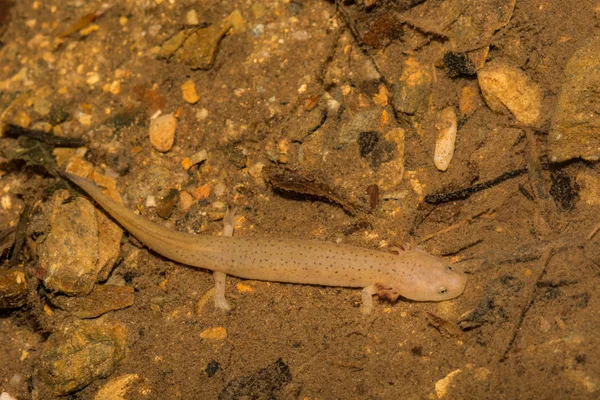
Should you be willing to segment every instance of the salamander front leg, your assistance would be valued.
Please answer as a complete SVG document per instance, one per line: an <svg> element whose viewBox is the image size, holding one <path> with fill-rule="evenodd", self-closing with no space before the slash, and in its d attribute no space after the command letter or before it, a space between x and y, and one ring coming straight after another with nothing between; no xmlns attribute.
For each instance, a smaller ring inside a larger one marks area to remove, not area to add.
<svg viewBox="0 0 600 400"><path fill-rule="evenodd" d="M226 273L214 270L213 275L215 283L215 290L214 294L215 298L215 308L219 310L228 311L232 309L225 297L226 281ZM223 220L224 225L223 232L223 236L233 236L233 233L235 225L235 209L229 210L228 208Z"/></svg>
<svg viewBox="0 0 600 400"><path fill-rule="evenodd" d="M361 312L366 315L370 313L372 309L373 305L373 295L377 294L377 290L375 285L371 285L362 289L362 299Z"/></svg>

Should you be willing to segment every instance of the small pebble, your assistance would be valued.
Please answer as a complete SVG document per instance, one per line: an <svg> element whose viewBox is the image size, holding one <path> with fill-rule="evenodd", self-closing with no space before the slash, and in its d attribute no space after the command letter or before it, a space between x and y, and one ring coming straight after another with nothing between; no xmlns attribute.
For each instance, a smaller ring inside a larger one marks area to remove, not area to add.
<svg viewBox="0 0 600 400"><path fill-rule="evenodd" d="M49 114L51 110L52 105L51 102L46 99L40 98L36 98L34 101L34 111L41 116L45 116Z"/></svg>
<svg viewBox="0 0 600 400"><path fill-rule="evenodd" d="M126 395L128 391L133 391L133 387L132 383L139 380L140 376L136 374L128 374L113 378L112 378L102 385L97 392L93 400L104 400L108 399L115 400L123 400L130 397L130 395ZM137 393L143 393L143 391L138 388L139 392ZM135 397L132 394L131 397Z"/></svg>
<svg viewBox="0 0 600 400"><path fill-rule="evenodd" d="M211 206L212 208L217 211L225 211L227 207L226 207L225 203L224 203L220 201L216 201L211 204Z"/></svg>
<svg viewBox="0 0 600 400"><path fill-rule="evenodd" d="M257 24L252 30L252 35L255 36L259 36L264 34L264 25L262 24Z"/></svg>
<svg viewBox="0 0 600 400"><path fill-rule="evenodd" d="M389 93L385 85L381 84L379 87L379 89L378 93L373 96L373 101L374 103L383 107L387 107L388 101Z"/></svg>
<svg viewBox="0 0 600 400"><path fill-rule="evenodd" d="M16 373L11 377L9 381L9 385L13 387L17 387L21 385L22 384L24 380L23 375Z"/></svg>
<svg viewBox="0 0 600 400"><path fill-rule="evenodd" d="M11 196L7 194L8 195L5 195L0 198L0 202L2 209L6 210L10 210L12 207L12 200Z"/></svg>
<svg viewBox="0 0 600 400"><path fill-rule="evenodd" d="M190 209L193 204L194 200L192 195L189 192L185 191L181 191L179 194L179 207L182 211L186 212Z"/></svg>
<svg viewBox="0 0 600 400"><path fill-rule="evenodd" d="M177 125L177 120L174 115L171 113L163 115L151 120L149 132L150 142L155 149L161 152L166 152L170 150L174 143L175 133Z"/></svg>
<svg viewBox="0 0 600 400"><path fill-rule="evenodd" d="M600 206L600 196L597 195L600 193L600 174L596 173L593 169L585 169L577 173L576 182L580 188L579 193L579 200L591 206Z"/></svg>
<svg viewBox="0 0 600 400"><path fill-rule="evenodd" d="M461 88L459 96L459 112L462 117L468 116L474 113L480 105L480 97L477 90L470 86L465 86Z"/></svg>
<svg viewBox="0 0 600 400"><path fill-rule="evenodd" d="M90 126L92 123L92 115L81 113L78 118L79 123L85 126Z"/></svg>
<svg viewBox="0 0 600 400"><path fill-rule="evenodd" d="M0 310L20 307L24 305L28 294L28 286L25 275L21 270L15 269L10 270L0 270Z"/></svg>
<svg viewBox="0 0 600 400"><path fill-rule="evenodd" d="M535 126L540 122L541 116L542 99L543 97L541 89L533 80L520 69L514 66L498 62L491 62L478 72L478 82L487 105L495 112L501 113L507 110L511 112L516 120L526 125Z"/></svg>
<svg viewBox="0 0 600 400"><path fill-rule="evenodd" d="M146 199L145 207L156 207L156 199L154 195L149 195Z"/></svg>
<svg viewBox="0 0 600 400"><path fill-rule="evenodd" d="M149 36L156 36L162 27L160 24L153 24L155 25L151 25L148 29L148 32Z"/></svg>
<svg viewBox="0 0 600 400"><path fill-rule="evenodd" d="M176 188L171 188L159 201L156 207L156 211L159 216L164 219L169 219L174 209L178 202L179 198L179 192Z"/></svg>
<svg viewBox="0 0 600 400"><path fill-rule="evenodd" d="M183 97L184 100L190 104L195 104L199 99L198 95L196 91L194 82L191 80L186 80L188 81L184 82L181 86Z"/></svg>
<svg viewBox="0 0 600 400"><path fill-rule="evenodd" d="M82 37L87 36L94 32L99 30L100 29L99 25L95 24L92 24L87 27L80 30L79 32Z"/></svg>
<svg viewBox="0 0 600 400"><path fill-rule="evenodd" d="M209 113L207 109L206 108L202 108L196 112L196 118L200 121L201 121L207 118Z"/></svg>
<svg viewBox="0 0 600 400"><path fill-rule="evenodd" d="M542 317L541 316L540 321L539 329L542 333L546 333L550 331L551 329L551 325L549 321L546 318Z"/></svg>
<svg viewBox="0 0 600 400"><path fill-rule="evenodd" d="M86 76L86 83L91 86L94 85L100 81L100 75L96 72L88 72Z"/></svg>
<svg viewBox="0 0 600 400"><path fill-rule="evenodd" d="M226 339L227 337L227 333L225 328L223 327L212 327L214 328L209 328L200 333L200 336L202 339L211 340L221 341Z"/></svg>
<svg viewBox="0 0 600 400"><path fill-rule="evenodd" d="M435 384L435 391L438 399L444 398L448 394L448 390L455 376L461 372L461 369L456 369L448 374L447 376L439 380Z"/></svg>
<svg viewBox="0 0 600 400"><path fill-rule="evenodd" d="M454 154L457 129L457 119L453 107L447 107L439 113L436 125L438 132L438 138L436 142L434 157L434 163L437 169L441 171L446 171Z"/></svg>
<svg viewBox="0 0 600 400"><path fill-rule="evenodd" d="M266 185L262 172L265 165L259 162L252 165L248 168L248 172L249 174L253 179L256 184L262 187L265 187Z"/></svg>
<svg viewBox="0 0 600 400"><path fill-rule="evenodd" d="M255 19L258 19L264 16L266 12L266 8L265 7L262 3L258 2L259 3L254 3L252 6L252 12Z"/></svg>
<svg viewBox="0 0 600 400"><path fill-rule="evenodd" d="M215 196L219 197L224 195L226 190L226 186L222 183L220 183L220 182L216 184L214 188L214 192Z"/></svg>
<svg viewBox="0 0 600 400"><path fill-rule="evenodd" d="M119 80L114 80L114 81L110 83L108 90L111 94L116 95L120 93L121 88L121 84Z"/></svg>
<svg viewBox="0 0 600 400"><path fill-rule="evenodd" d="M217 361L213 360L211 360L206 367L205 371L206 373L209 378L213 376L218 372L220 365Z"/></svg>
<svg viewBox="0 0 600 400"><path fill-rule="evenodd" d="M183 159L181 163L183 168L187 171L188 170L193 166L193 164L190 158L187 157Z"/></svg>
<svg viewBox="0 0 600 400"><path fill-rule="evenodd" d="M189 10L186 14L186 24L189 25L198 25L199 23L199 19L196 10L191 9L193 10Z"/></svg>
<svg viewBox="0 0 600 400"><path fill-rule="evenodd" d="M309 34L306 31L302 30L303 31L298 31L293 33L292 37L296 40L301 41L307 40L309 38Z"/></svg>
<svg viewBox="0 0 600 400"><path fill-rule="evenodd" d="M26 112L22 111L18 111L15 116L13 120L13 123L17 125L25 128L29 127L31 123L31 119L29 115Z"/></svg>
<svg viewBox="0 0 600 400"><path fill-rule="evenodd" d="M207 184L194 189L193 196L198 200L203 200L209 197L211 190L210 186Z"/></svg>
<svg viewBox="0 0 600 400"><path fill-rule="evenodd" d="M474 377L476 381L483 382L487 380L491 374L491 372L488 368L482 367L478 368L474 371Z"/></svg>
<svg viewBox="0 0 600 400"><path fill-rule="evenodd" d="M254 288L245 284L241 283L237 283L239 284L236 284L236 290L240 293L252 293L254 292Z"/></svg>
<svg viewBox="0 0 600 400"><path fill-rule="evenodd" d="M328 108L333 112L336 112L339 108L340 106L340 102L334 99L331 99L327 101Z"/></svg>
<svg viewBox="0 0 600 400"><path fill-rule="evenodd" d="M210 211L206 212L206 214L207 218L211 221L219 221L223 220L225 216L225 212L223 211Z"/></svg>
<svg viewBox="0 0 600 400"><path fill-rule="evenodd" d="M16 398L11 395L7 392L2 392L0 395L0 400L17 400Z"/></svg>
<svg viewBox="0 0 600 400"><path fill-rule="evenodd" d="M190 157L191 162L195 165L203 162L207 160L207 151L203 149L202 149Z"/></svg>

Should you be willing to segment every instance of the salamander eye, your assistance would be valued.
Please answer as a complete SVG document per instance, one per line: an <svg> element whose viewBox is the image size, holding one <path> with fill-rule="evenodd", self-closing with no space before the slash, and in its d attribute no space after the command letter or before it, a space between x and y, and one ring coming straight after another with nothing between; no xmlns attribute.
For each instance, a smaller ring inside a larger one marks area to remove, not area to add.
<svg viewBox="0 0 600 400"><path fill-rule="evenodd" d="M443 287L438 290L438 294L443 295L447 293L448 291L448 289L444 287Z"/></svg>
<svg viewBox="0 0 600 400"><path fill-rule="evenodd" d="M448 265L450 266L447 266L447 271L453 271L453 270L452 266Z"/></svg>

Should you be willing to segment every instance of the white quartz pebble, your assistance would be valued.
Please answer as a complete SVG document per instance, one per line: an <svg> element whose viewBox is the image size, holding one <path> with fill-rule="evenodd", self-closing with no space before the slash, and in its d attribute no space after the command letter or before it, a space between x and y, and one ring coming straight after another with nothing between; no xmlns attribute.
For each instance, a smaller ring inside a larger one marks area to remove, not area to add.
<svg viewBox="0 0 600 400"><path fill-rule="evenodd" d="M441 171L447 170L454 154L457 129L457 119L455 111L452 107L448 107L439 112L436 123L436 128L438 132L438 137L436 143L434 155L434 163L437 169Z"/></svg>

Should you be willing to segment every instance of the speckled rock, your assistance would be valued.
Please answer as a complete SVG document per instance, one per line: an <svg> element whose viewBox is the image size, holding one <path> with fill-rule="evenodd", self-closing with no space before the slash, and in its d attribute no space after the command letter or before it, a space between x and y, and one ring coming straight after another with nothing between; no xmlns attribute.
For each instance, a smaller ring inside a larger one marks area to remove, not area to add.
<svg viewBox="0 0 600 400"><path fill-rule="evenodd" d="M84 319L97 317L110 311L121 309L131 306L134 301L134 290L131 286L101 285L96 287L90 294L84 297L57 296L51 299L52 304L71 313L76 317Z"/></svg>
<svg viewBox="0 0 600 400"><path fill-rule="evenodd" d="M375 108L371 108L360 112L348 118L343 120L338 132L338 136L336 142L336 146L344 146L350 143L355 142L359 139L359 137L362 132L375 131L380 126L381 112Z"/></svg>
<svg viewBox="0 0 600 400"><path fill-rule="evenodd" d="M408 57L404 63L402 73L399 79L399 83L394 86L394 105L397 111L411 115L426 108L433 81L433 66L424 64L414 57Z"/></svg>
<svg viewBox="0 0 600 400"><path fill-rule="evenodd" d="M95 320L93 321L80 321L62 326L59 331L52 334L44 344L36 374L37 378L58 395L65 395L84 388L96 379L108 377L116 368L125 355L126 351L126 329L121 325L115 325Z"/></svg>
<svg viewBox="0 0 600 400"><path fill-rule="evenodd" d="M600 123L600 94L598 90L600 86L600 35L584 43L573 55L567 63L555 113L554 112L551 130L549 136L549 155L552 161L562 161L579 157L589 160L598 160L600 156L600 131L598 127Z"/></svg>
<svg viewBox="0 0 600 400"><path fill-rule="evenodd" d="M451 0L453 1L431 2L426 1L410 2L417 5L409 7L407 11L400 14L401 21L407 21L413 26L418 27L425 32L436 32L441 36L447 37L457 51L464 51L478 49L490 43L495 33L510 21L515 7L516 0Z"/></svg>
<svg viewBox="0 0 600 400"><path fill-rule="evenodd" d="M110 273L120 254L120 245L123 234L123 229L101 209L96 208L96 213L98 228L98 267L100 271L98 274L98 281L105 281ZM116 186L116 182L113 178L97 173L92 164L74 155L68 160L68 164L66 168L67 172L87 178L93 181L101 187L105 188L104 192L115 201L122 203L122 200L119 194Z"/></svg>
<svg viewBox="0 0 600 400"><path fill-rule="evenodd" d="M293 379L289 366L281 359L278 360L250 375L240 377L229 382L219 394L218 398L221 400L230 400L242 398L254 398L269 399L278 398L277 392Z"/></svg>
<svg viewBox="0 0 600 400"><path fill-rule="evenodd" d="M384 138L389 147L388 151L391 157L392 158L381 164L375 172L375 176L374 177L379 187L383 191L389 191L398 186L402 181L404 177L405 159L404 155L405 139L405 131L401 128L395 128L385 133Z"/></svg>
<svg viewBox="0 0 600 400"><path fill-rule="evenodd" d="M540 88L532 79L519 69L503 62L491 62L478 72L478 81L484 98L488 106L495 112L502 113L509 111L520 122L526 125L535 126L540 122L542 101L542 93Z"/></svg>
<svg viewBox="0 0 600 400"><path fill-rule="evenodd" d="M586 169L578 172L576 177L576 181L580 189L579 192L579 196L580 200L587 204L591 206L600 206L600 175L591 169Z"/></svg>
<svg viewBox="0 0 600 400"><path fill-rule="evenodd" d="M27 290L27 283L25 275L20 269L3 270L0 270L0 309L18 308L25 304L28 291Z"/></svg>
<svg viewBox="0 0 600 400"><path fill-rule="evenodd" d="M219 44L224 35L233 27L238 26L243 23L240 12L236 10L229 16L223 20L201 29L193 28L182 31L177 34L163 44L159 53L159 57L164 58L174 57L178 61L189 66L193 69L210 69L213 64Z"/></svg>
<svg viewBox="0 0 600 400"><path fill-rule="evenodd" d="M78 197L69 203L62 203L69 196L67 191L60 191L53 195L49 234L40 246L40 266L39 273L47 289L72 295L90 293L94 286L100 269L98 262L98 227L95 208L89 201L82 197Z"/></svg>

